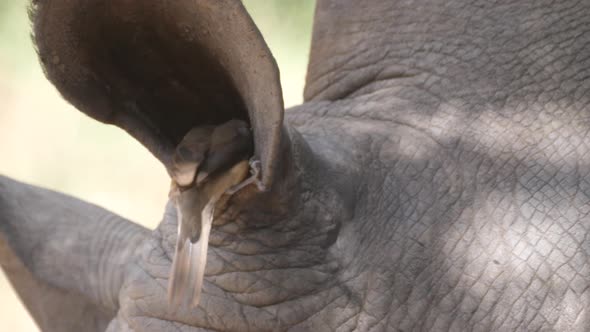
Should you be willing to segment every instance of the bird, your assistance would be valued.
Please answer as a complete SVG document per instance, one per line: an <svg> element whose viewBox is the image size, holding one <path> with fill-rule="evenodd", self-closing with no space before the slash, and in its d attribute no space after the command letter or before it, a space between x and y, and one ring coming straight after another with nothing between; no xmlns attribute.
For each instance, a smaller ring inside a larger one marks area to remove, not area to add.
<svg viewBox="0 0 590 332"><path fill-rule="evenodd" d="M168 287L168 300L170 304L177 307L187 303L194 307L199 305L204 276L209 238L217 201L225 194L233 194L232 189L246 180L250 167L249 158L253 152L252 133L247 123L241 120L233 119L218 126L210 125L197 126L188 131L176 148L172 160L170 197L176 207L178 226L178 233Z"/></svg>

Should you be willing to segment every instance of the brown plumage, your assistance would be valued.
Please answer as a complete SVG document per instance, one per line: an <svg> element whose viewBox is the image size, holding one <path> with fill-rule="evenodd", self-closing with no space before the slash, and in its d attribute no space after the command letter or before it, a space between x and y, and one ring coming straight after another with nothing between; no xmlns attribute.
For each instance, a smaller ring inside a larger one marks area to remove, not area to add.
<svg viewBox="0 0 590 332"><path fill-rule="evenodd" d="M171 193L171 197L176 204L178 219L178 235L169 283L168 294L169 302L176 306L188 302L192 306L198 306L203 280L207 254L208 241L216 203L229 189L241 183L247 177L249 168L248 158L252 155L252 135L246 123L239 120L232 120L217 127L203 126L195 128L188 132L176 149L173 159Z"/></svg>

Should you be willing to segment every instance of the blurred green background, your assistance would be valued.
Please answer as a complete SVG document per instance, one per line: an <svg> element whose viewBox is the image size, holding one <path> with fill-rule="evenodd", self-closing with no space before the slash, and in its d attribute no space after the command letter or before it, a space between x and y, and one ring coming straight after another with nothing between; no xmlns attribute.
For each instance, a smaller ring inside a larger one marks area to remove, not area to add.
<svg viewBox="0 0 590 332"><path fill-rule="evenodd" d="M162 166L139 144L118 128L100 124L81 114L62 100L56 91L45 79L38 63L30 37L30 26L27 16L27 0L0 0L0 174L30 183L67 193L102 206L123 216L151 228L155 227L160 219L167 196L169 180ZM315 0L243 0L245 5L259 27L279 64L286 107L301 103L310 42L312 21ZM39 331L18 300L4 276L0 273L0 331Z"/></svg>

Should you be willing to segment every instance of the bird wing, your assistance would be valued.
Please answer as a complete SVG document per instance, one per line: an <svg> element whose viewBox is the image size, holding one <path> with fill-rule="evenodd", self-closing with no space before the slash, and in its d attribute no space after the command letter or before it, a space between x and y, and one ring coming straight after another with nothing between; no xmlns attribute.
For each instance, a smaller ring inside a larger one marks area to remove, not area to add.
<svg viewBox="0 0 590 332"><path fill-rule="evenodd" d="M168 290L168 299L169 303L177 307L181 304L182 295L184 290L181 286L186 284L189 280L186 280L188 276L188 266L185 262L190 259L190 242L187 236L181 236L181 234L186 234L186 230L183 229L183 225L180 221L182 218L182 213L178 204L176 204L177 208L178 228L178 233L170 278Z"/></svg>
<svg viewBox="0 0 590 332"><path fill-rule="evenodd" d="M177 191L175 196L173 196L177 211L178 230L178 234L169 283L168 292L168 297L169 303L176 307L188 303L186 302L195 291L194 289L198 276L203 273L204 262L201 261L206 258L206 246L203 252L200 245L206 236L208 244L208 233L204 234L203 230L202 213L210 199L208 193L202 190L203 188L192 187L182 192Z"/></svg>

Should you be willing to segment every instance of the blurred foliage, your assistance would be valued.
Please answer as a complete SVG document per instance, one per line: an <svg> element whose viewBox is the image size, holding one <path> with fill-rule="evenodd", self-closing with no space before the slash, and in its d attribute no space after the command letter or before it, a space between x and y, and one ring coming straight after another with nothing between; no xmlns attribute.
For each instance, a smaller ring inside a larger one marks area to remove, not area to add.
<svg viewBox="0 0 590 332"><path fill-rule="evenodd" d="M276 59L281 71L281 80L286 107L301 103L312 30L312 22L315 5L315 0L275 0L271 1L261 0L243 0L244 4L258 26Z"/></svg>
<svg viewBox="0 0 590 332"><path fill-rule="evenodd" d="M36 64L36 56L35 52L30 52L32 49L27 11L28 6L26 0L0 0L0 74L10 70L14 74L20 74L27 70L31 69L32 64Z"/></svg>
<svg viewBox="0 0 590 332"><path fill-rule="evenodd" d="M256 22L259 27L265 35L267 42L272 43L276 43L282 41L285 46L295 49L300 49L307 46L311 33L312 26L311 24L315 2L310 0L277 0L273 1L257 0L245 0L243 3ZM278 33L270 33L271 30L279 28Z"/></svg>
<svg viewBox="0 0 590 332"><path fill-rule="evenodd" d="M167 199L169 180L164 168L138 143L120 129L100 124L88 118L63 101L56 91L44 78L31 42L26 0L0 0L0 174L76 196L107 208L125 217L149 227L157 225ZM287 106L301 103L311 34L313 12L315 4L314 0L244 0L245 5L264 36L280 67L285 102ZM35 331L36 327L4 278L0 273L0 331Z"/></svg>

